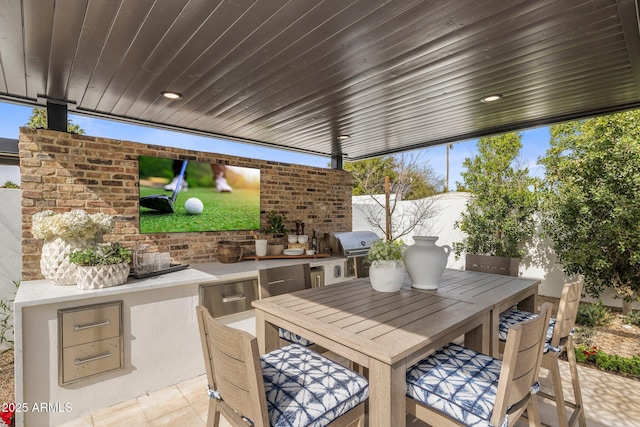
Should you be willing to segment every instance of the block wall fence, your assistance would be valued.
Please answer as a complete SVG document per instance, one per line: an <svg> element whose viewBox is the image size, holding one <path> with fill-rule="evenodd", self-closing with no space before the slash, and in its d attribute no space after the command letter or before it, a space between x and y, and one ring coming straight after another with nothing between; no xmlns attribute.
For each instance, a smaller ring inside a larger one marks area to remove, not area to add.
<svg viewBox="0 0 640 427"><path fill-rule="evenodd" d="M22 280L42 279L39 263L42 242L31 235L31 218L34 213L49 209L59 212L82 208L90 213L102 212L116 217L116 224L112 233L104 236L104 241L118 241L129 247L143 243L151 244L152 250L171 253L172 262L189 264L215 261L217 242L224 240L236 240L251 249L253 239L248 230L239 231L139 234L139 219L138 156L142 155L213 163L217 162L242 167L259 168L261 172L261 228L265 228L267 215L272 210L285 216L287 227L295 229L295 220L305 222L305 233L310 235L313 229L320 237L326 232L352 230L351 173L344 171L313 167L153 145L39 129L20 128L19 147L22 196Z"/></svg>

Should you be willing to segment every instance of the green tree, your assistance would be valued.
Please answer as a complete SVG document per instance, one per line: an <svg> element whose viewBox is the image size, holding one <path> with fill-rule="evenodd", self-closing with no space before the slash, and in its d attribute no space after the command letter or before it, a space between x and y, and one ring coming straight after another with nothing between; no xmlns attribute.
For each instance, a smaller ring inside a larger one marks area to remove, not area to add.
<svg viewBox="0 0 640 427"><path fill-rule="evenodd" d="M27 124L28 127L32 129L47 129L47 112L45 108L34 108ZM67 124L67 130L69 133L73 133L81 135L85 134L84 130L78 125L73 123L71 119L68 119Z"/></svg>
<svg viewBox="0 0 640 427"><path fill-rule="evenodd" d="M410 153L345 163L344 169L351 172L353 176L353 196L364 195L371 196L370 203L359 205L370 227L386 233L386 200L379 195L385 194L385 177L389 176L390 186L389 213L391 220L390 240L394 240L410 234L416 227L437 214L433 199L428 197L438 193L443 184L428 163L418 153ZM399 207L403 201L405 202L402 208Z"/></svg>
<svg viewBox="0 0 640 427"><path fill-rule="evenodd" d="M586 120L568 122L551 127L550 148L540 162L546 169L543 192L543 226L546 234L552 239L554 251L567 274L583 274L585 278L585 291L597 298L605 288L613 286L619 295L628 302L637 299L640 286L640 203L638 199L640 192L640 111L630 111Z"/></svg>
<svg viewBox="0 0 640 427"><path fill-rule="evenodd" d="M518 166L517 161L522 146L520 133L509 133L497 136L481 138L477 144L478 155L464 160L463 166L466 170L462 172L464 188L473 193L466 206L466 211L461 214L461 219L455 223L455 227L467 234L465 242L454 242L453 247L457 258L463 252L475 254L520 258L524 255L520 245L534 233L535 223L534 215L538 205L538 198L535 190L538 179L529 176L528 168Z"/></svg>

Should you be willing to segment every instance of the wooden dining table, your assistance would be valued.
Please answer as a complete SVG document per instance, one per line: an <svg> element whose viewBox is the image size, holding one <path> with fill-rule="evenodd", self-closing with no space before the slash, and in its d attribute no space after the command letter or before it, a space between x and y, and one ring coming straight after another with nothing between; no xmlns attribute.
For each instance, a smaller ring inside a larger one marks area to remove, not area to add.
<svg viewBox="0 0 640 427"><path fill-rule="evenodd" d="M407 368L449 342L464 335L465 345L487 354L492 351L492 316L502 300L510 294L521 294L517 287L525 288L529 280L512 277L498 280L499 286L505 286L502 292L491 289L489 274L475 272L446 270L438 290L422 290L411 288L408 275L401 291L386 293L374 291L367 277L331 286L310 289L254 301L256 317L256 332L261 353L279 348L278 328L281 327L300 335L331 351L368 369L370 390L369 403L369 426L404 426L406 421L405 386ZM487 292L472 293L473 283ZM512 293L506 289L516 289ZM537 285L530 285L537 290Z"/></svg>

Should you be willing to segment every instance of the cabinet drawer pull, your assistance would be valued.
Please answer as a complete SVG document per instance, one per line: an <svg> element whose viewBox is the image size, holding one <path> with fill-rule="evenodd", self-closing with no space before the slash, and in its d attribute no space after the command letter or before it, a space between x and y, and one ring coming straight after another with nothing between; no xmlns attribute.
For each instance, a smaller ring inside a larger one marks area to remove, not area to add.
<svg viewBox="0 0 640 427"><path fill-rule="evenodd" d="M226 297L223 297L223 303L225 303L243 300L247 297L243 294L237 294L239 295L234 295Z"/></svg>
<svg viewBox="0 0 640 427"><path fill-rule="evenodd" d="M97 327L106 326L111 324L110 320L106 319L108 320L105 320L93 323L80 325L74 325L74 331L78 331L92 328Z"/></svg>
<svg viewBox="0 0 640 427"><path fill-rule="evenodd" d="M84 363L90 362L106 358L111 357L111 352L106 352L106 353L82 359L75 359L74 363L77 365Z"/></svg>

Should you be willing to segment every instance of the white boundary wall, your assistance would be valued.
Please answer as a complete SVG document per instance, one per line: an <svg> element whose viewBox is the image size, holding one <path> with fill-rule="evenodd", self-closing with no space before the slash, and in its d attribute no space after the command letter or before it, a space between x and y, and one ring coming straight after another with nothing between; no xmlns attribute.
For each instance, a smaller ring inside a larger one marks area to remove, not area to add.
<svg viewBox="0 0 640 427"><path fill-rule="evenodd" d="M460 192L451 192L434 196L435 201L434 207L438 212L434 219L419 225L411 236L402 240L409 245L414 244L412 235L423 235L438 236L437 245L450 245L454 242L463 240L465 236L460 230L454 228L454 223L460 219L460 215L465 209L470 193ZM520 276L542 278L539 294L558 298L561 293L562 285L570 279L564 275L561 268L558 264L548 242L542 241L539 236L535 236L526 250L527 254L520 264ZM352 200L353 206L353 231L373 231L381 235L378 230L374 230L367 222L364 211L375 204L369 196L354 196ZM607 290L602 296L603 303L608 306L622 307L622 300L613 297L616 293L612 290ZM464 259L455 260L455 256L451 254L448 261L447 268L464 269ZM410 205L411 201L400 201L397 207L398 216L400 217L403 209ZM596 301L590 298L584 298L583 301ZM383 199L383 195L375 196ZM634 307L640 307L637 302ZM363 207L369 205L367 209Z"/></svg>
<svg viewBox="0 0 640 427"><path fill-rule="evenodd" d="M0 208L0 300L7 302L14 299L14 295L15 287L13 281L19 282L21 275L22 256L21 247L21 190L0 188L0 200L2 204L2 208ZM10 347L5 343L0 344L0 351ZM13 336L6 336L7 339L13 340Z"/></svg>

